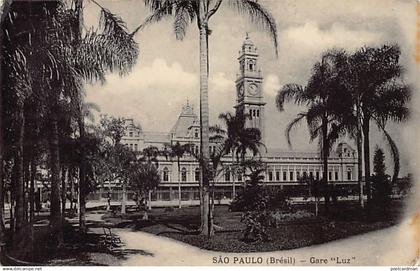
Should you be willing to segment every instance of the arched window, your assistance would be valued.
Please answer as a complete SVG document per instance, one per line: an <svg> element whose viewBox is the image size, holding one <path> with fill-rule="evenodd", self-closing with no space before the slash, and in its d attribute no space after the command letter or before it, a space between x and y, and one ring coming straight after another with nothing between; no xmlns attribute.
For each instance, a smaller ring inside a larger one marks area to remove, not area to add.
<svg viewBox="0 0 420 271"><path fill-rule="evenodd" d="M230 172L231 171L227 170L225 172L225 181L228 181L226 182L230 181Z"/></svg>
<svg viewBox="0 0 420 271"><path fill-rule="evenodd" d="M196 168L195 171L195 181L198 182L199 182L200 178L200 172L199 168Z"/></svg>
<svg viewBox="0 0 420 271"><path fill-rule="evenodd" d="M248 63L248 67L250 71L254 71L255 69L255 61L251 60L249 60Z"/></svg>
<svg viewBox="0 0 420 271"><path fill-rule="evenodd" d="M256 114L256 110L253 110L253 115L255 118Z"/></svg>
<svg viewBox="0 0 420 271"><path fill-rule="evenodd" d="M198 155L199 153L199 147L197 146L195 146L195 154Z"/></svg>
<svg viewBox="0 0 420 271"><path fill-rule="evenodd" d="M249 116L251 120L252 118L252 111L254 110L250 109L249 110Z"/></svg>
<svg viewBox="0 0 420 271"><path fill-rule="evenodd" d="M351 180L352 178L352 169L351 168L347 168L347 180Z"/></svg>
<svg viewBox="0 0 420 271"><path fill-rule="evenodd" d="M270 171L268 173L268 179L269 181L273 181L273 173L274 172Z"/></svg>
<svg viewBox="0 0 420 271"><path fill-rule="evenodd" d="M186 182L187 180L187 172L185 167L184 166L181 170L181 180L182 182Z"/></svg>
<svg viewBox="0 0 420 271"><path fill-rule="evenodd" d="M165 182L169 181L169 171L167 167L166 166L163 170L163 181L165 181Z"/></svg>
<svg viewBox="0 0 420 271"><path fill-rule="evenodd" d="M256 112L256 116L259 117L260 116L259 112L260 114L260 110L257 110Z"/></svg>

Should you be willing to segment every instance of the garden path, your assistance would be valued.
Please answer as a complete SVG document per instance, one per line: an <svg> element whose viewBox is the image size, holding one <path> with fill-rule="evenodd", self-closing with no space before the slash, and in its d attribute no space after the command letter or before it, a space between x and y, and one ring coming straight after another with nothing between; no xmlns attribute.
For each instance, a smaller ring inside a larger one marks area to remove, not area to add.
<svg viewBox="0 0 420 271"><path fill-rule="evenodd" d="M403 265L412 264L415 257L416 246L419 246L418 239L415 235L416 225L409 220L405 220L401 224L389 228L323 244L296 249L273 252L240 254L209 251L205 250L165 237L158 236L140 231L135 232L127 229L120 229L115 231L121 238L125 245L122 249L142 251L144 253L128 255L126 260L120 263L127 266L144 265L213 265L213 257L218 260L220 256L229 258L229 263L233 264L235 257L262 257L265 265L271 256L277 259L291 257L295 257L295 265L305 265L310 264L311 257L315 257L319 259L327 259L329 265L338 264L333 262L330 257L336 257L343 261L350 258L350 265Z"/></svg>

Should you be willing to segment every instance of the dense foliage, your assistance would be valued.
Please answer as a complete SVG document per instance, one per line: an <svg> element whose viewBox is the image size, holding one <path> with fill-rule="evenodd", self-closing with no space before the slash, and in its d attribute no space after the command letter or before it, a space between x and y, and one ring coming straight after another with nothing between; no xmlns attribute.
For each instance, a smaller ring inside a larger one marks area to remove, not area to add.
<svg viewBox="0 0 420 271"><path fill-rule="evenodd" d="M386 211L386 209L389 205L391 200L390 196L392 192L392 187L391 180L390 176L386 174L385 157L384 153L381 148L377 147L374 154L374 174L371 178L372 182L372 203L384 211Z"/></svg>

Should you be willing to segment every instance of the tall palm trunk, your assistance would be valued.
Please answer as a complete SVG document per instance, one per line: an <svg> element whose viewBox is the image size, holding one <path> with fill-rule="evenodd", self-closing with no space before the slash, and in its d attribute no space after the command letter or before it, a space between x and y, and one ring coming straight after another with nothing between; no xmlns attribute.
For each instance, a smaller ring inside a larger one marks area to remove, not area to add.
<svg viewBox="0 0 420 271"><path fill-rule="evenodd" d="M83 146L81 149L81 161L79 171L79 232L83 233L87 233L86 224L86 168L85 170L86 164L86 156ZM83 0L75 0L75 11L78 22L76 29L75 28L76 34L76 42L78 43L81 38L83 22ZM80 110L79 125L80 140L84 145L85 139L85 129L83 111L81 106Z"/></svg>
<svg viewBox="0 0 420 271"><path fill-rule="evenodd" d="M35 202L34 192L35 194L34 185L35 187L36 166L36 161L35 157L36 147L34 146L32 150L32 151L30 159L30 178L29 199L30 203L29 210L30 234L30 236L32 256L33 258L34 246L34 224Z"/></svg>
<svg viewBox="0 0 420 271"><path fill-rule="evenodd" d="M0 83L0 254L3 247L5 239L5 235L4 214L4 204L5 200L4 185L3 161L3 144L2 115L3 113L1 109L2 107L2 97L1 80ZM0 75L1 73L1 66L2 61L0 56ZM1 42L1 37L0 39L0 44ZM1 75L0 78L2 77Z"/></svg>
<svg viewBox="0 0 420 271"><path fill-rule="evenodd" d="M235 177L234 170L231 172L233 173L232 176L232 200L235 199L236 195L235 179ZM232 169L233 169L235 161L234 155L234 151L232 149Z"/></svg>
<svg viewBox="0 0 420 271"><path fill-rule="evenodd" d="M62 220L62 224L64 224L65 220L66 201L66 180L68 177L69 170L65 170L67 169L63 166L62 168L61 183L61 200Z"/></svg>
<svg viewBox="0 0 420 271"><path fill-rule="evenodd" d="M178 156L177 160L178 172L178 192L179 208L183 207L180 205L182 205L181 200L181 181L180 164L180 159Z"/></svg>
<svg viewBox="0 0 420 271"><path fill-rule="evenodd" d="M362 208L364 207L363 192L362 170L362 134L361 119L360 108L358 105L356 109L357 110L356 114L357 120L356 142L357 147L358 163L358 175L359 195L359 203Z"/></svg>
<svg viewBox="0 0 420 271"><path fill-rule="evenodd" d="M72 213L73 213L74 206L73 208L74 202L74 177L75 169L72 167L73 168L69 169L69 176L70 194L69 196L70 200L70 209Z"/></svg>
<svg viewBox="0 0 420 271"><path fill-rule="evenodd" d="M30 179L29 199L30 203L30 214L29 219L32 224L34 220L35 206L35 187L36 167L36 161L35 154L33 153L31 158L30 167L31 170Z"/></svg>
<svg viewBox="0 0 420 271"><path fill-rule="evenodd" d="M29 221L29 197L28 193L30 189L30 158L32 154L31 147L32 146L24 146L24 157L23 161L24 177L24 193L23 191L24 199L24 215L25 221ZM26 132L27 131L27 127L25 127Z"/></svg>
<svg viewBox="0 0 420 271"><path fill-rule="evenodd" d="M84 150L83 146L85 141L84 142L85 136L85 128L83 116L79 116L79 125L80 141L82 145L81 152L81 159L79 167L79 191L78 195L79 207L79 232L84 233L87 231L86 226L86 191L85 193L86 187L86 159Z"/></svg>
<svg viewBox="0 0 420 271"><path fill-rule="evenodd" d="M57 110L54 110L52 115L51 124L51 130L49 146L50 148L51 177L51 197L50 218L50 222L53 230L57 235L59 243L62 235L61 215L60 196L60 169L59 146L59 138L58 129ZM56 100L55 109L57 109L58 105Z"/></svg>
<svg viewBox="0 0 420 271"><path fill-rule="evenodd" d="M125 181L123 181L122 186L122 197L121 210L121 214L125 214L126 212L126 200L127 202L126 195L126 185Z"/></svg>
<svg viewBox="0 0 420 271"><path fill-rule="evenodd" d="M15 232L19 232L23 228L24 224L25 217L24 206L24 173L23 175L24 167L23 147L24 137L24 131L25 121L23 101L19 101L17 111L18 112L17 135L16 151L15 162L14 170L15 170L14 176L15 192L15 199L16 203L15 208Z"/></svg>
<svg viewBox="0 0 420 271"><path fill-rule="evenodd" d="M371 199L371 193L370 172L370 154L369 129L369 125L370 121L369 117L365 116L363 123L363 139L364 147L363 145L364 157L364 163L365 177L366 187L367 199L367 203L369 203Z"/></svg>
<svg viewBox="0 0 420 271"><path fill-rule="evenodd" d="M327 114L324 114L322 121L322 148L323 170L324 171L323 182L324 197L325 203L325 212L328 213L329 209L329 190L328 179L329 175L328 168L328 157L329 155L328 140L327 136L328 132L328 118Z"/></svg>
<svg viewBox="0 0 420 271"><path fill-rule="evenodd" d="M3 246L5 239L4 211L5 194L4 191L4 182L3 161L3 154L4 150L3 137L3 112L2 108L3 103L2 88L2 76L0 76L0 253ZM10 6L11 0L7 0L3 1L3 5L0 9L3 8L0 12L1 12L0 25L2 24L4 19L8 13L8 10ZM0 75L2 74L3 50L0 50ZM3 32L4 31L0 30L0 44L2 44L3 36Z"/></svg>
<svg viewBox="0 0 420 271"><path fill-rule="evenodd" d="M210 237L213 233L213 228L211 224L210 213L210 202L209 179L208 169L209 153L209 117L208 94L208 40L208 24L206 16L207 12L204 1L199 1L200 18L199 29L199 40L200 62L200 115L201 137L201 154L203 162L201 176L203 180L202 185L203 205L201 219L201 233Z"/></svg>

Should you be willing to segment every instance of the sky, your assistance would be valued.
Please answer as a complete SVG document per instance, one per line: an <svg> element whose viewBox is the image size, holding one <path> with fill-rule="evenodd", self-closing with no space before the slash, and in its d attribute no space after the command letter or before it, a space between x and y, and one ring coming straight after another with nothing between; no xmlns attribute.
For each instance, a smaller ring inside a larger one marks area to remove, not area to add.
<svg viewBox="0 0 420 271"><path fill-rule="evenodd" d="M287 83L305 84L310 75L313 64L320 59L321 52L334 48L343 48L351 52L363 46L377 46L387 43L398 43L402 50L401 62L406 69L405 80L415 88L417 70L413 60L416 28L416 0L354 0L348 1L326 0L259 0L260 3L270 10L277 23L279 42L277 58L270 37L253 25L245 18L231 10L228 5L222 4L217 14L212 17L209 25L212 33L209 39L210 67L209 90L209 104L212 123L217 123L217 117L220 112L233 111L235 100L235 81L239 68L237 57L247 31L260 53L259 63L264 76L263 88L266 104L266 145L273 148L288 149L284 133L285 128L297 113L306 109L287 104L284 112L279 112L275 106L275 96L280 88ZM140 48L139 58L131 73L124 77L114 74L108 75L106 83L86 86L87 100L98 104L102 113L133 118L142 125L143 130L165 132L170 130L187 100L193 105L198 114L199 81L198 34L196 23L191 24L183 41L177 41L173 32L173 20L169 19L144 29L135 36ZM141 23L150 13L141 0L96 0L102 5L121 17L127 24L128 29L132 30ZM412 122L402 124L389 124L387 129L400 146L401 156L402 175L409 173L410 149L405 142L414 136L409 132ZM310 143L306 128L304 125L293 132L292 148L296 150L316 149L318 144ZM85 27L97 26L99 8L90 1L85 1ZM387 150L382 137L372 125L371 149L378 145ZM413 115L417 115L418 109L413 106ZM392 169L388 156L388 169Z"/></svg>

